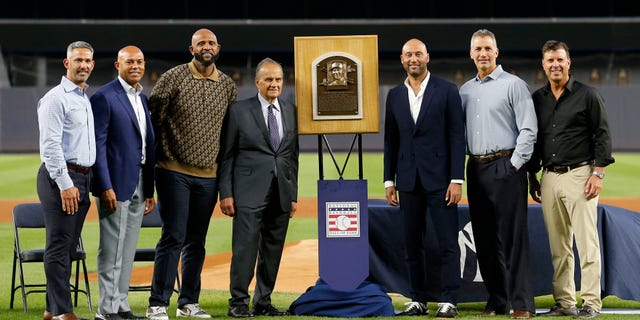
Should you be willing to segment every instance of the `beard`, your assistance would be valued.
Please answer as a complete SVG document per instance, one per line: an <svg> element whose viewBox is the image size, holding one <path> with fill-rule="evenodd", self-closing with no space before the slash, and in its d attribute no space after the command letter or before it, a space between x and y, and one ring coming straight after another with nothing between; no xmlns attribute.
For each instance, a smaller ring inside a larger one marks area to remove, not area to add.
<svg viewBox="0 0 640 320"><path fill-rule="evenodd" d="M198 61L205 66L209 66L213 64L217 61L219 54L219 53L213 55L212 59L209 60L205 59L201 53L194 53L194 58Z"/></svg>

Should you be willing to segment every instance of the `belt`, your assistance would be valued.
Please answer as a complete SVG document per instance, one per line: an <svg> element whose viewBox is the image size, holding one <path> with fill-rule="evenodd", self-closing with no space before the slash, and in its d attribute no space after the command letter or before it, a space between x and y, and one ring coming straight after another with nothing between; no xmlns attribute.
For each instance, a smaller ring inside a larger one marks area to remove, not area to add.
<svg viewBox="0 0 640 320"><path fill-rule="evenodd" d="M489 162L505 157L510 156L513 152L514 148L509 150L503 150L488 154L484 155L470 155L469 157L476 162L481 163L485 163Z"/></svg>
<svg viewBox="0 0 640 320"><path fill-rule="evenodd" d="M584 161L579 163L571 165L563 166L548 166L543 168L547 171L561 174L568 172L572 170L583 166L592 164L594 162L592 161Z"/></svg>
<svg viewBox="0 0 640 320"><path fill-rule="evenodd" d="M89 167L85 167L81 166L71 163L67 162L66 164L68 169L74 171L87 175L91 170L91 168Z"/></svg>

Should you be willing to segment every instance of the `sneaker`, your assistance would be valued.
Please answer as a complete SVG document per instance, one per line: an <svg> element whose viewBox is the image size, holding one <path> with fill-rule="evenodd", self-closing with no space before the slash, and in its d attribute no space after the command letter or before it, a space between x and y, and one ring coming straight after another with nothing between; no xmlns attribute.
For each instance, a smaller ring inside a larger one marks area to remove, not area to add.
<svg viewBox="0 0 640 320"><path fill-rule="evenodd" d="M192 304L186 304L181 307L177 308L176 312L176 316L178 317L182 317L205 318L211 318L211 315L208 314L196 303Z"/></svg>
<svg viewBox="0 0 640 320"><path fill-rule="evenodd" d="M149 306L146 311L146 317L150 320L169 320L169 318L167 312L167 307L165 306Z"/></svg>
<svg viewBox="0 0 640 320"><path fill-rule="evenodd" d="M436 316L438 318L453 318L457 316L458 315L458 311L456 306L450 303L438 303L438 308Z"/></svg>
<svg viewBox="0 0 640 320"><path fill-rule="evenodd" d="M545 317L558 316L574 316L574 317L578 315L578 309L574 306L572 306L568 308L562 307L560 303L556 303L548 312L538 313L537 316Z"/></svg>
<svg viewBox="0 0 640 320"><path fill-rule="evenodd" d="M428 310L427 305L419 302L411 301L413 302L409 302L403 303L406 307L404 311L401 312L397 315L404 316L413 316L428 315Z"/></svg>
<svg viewBox="0 0 640 320"><path fill-rule="evenodd" d="M600 313L596 311L591 307L587 305L583 306L575 317L581 319L588 319L592 318L599 317Z"/></svg>

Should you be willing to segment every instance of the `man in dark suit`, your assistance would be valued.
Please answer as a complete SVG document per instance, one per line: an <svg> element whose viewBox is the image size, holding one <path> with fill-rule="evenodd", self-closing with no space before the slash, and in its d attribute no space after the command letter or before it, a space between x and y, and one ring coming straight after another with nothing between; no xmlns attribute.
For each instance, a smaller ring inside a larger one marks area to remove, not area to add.
<svg viewBox="0 0 640 320"><path fill-rule="evenodd" d="M289 313L279 310L270 303L278 271L290 217L294 216L297 206L298 155L299 151L296 116L296 106L279 98L283 84L283 71L281 65L268 57L259 63L256 69L255 82L259 92L256 96L236 103L230 107L223 131L221 161L219 172L220 206L223 213L233 218L232 255L230 278L229 316L240 318L252 317L256 315L281 316ZM256 284L253 302L253 312L249 310L250 298L248 288L256 269Z"/></svg>
<svg viewBox="0 0 640 320"><path fill-rule="evenodd" d="M144 55L138 47L128 46L119 50L115 67L118 71L118 77L100 88L90 99L94 116L97 156L93 169L95 175L92 188L98 207L100 230L100 240L97 259L98 281L100 294L99 307L94 319L145 319L132 313L127 298L132 266L143 216L151 212L155 204L154 193L154 134L151 123L147 103L147 98L142 92L140 81L144 75L145 65Z"/></svg>
<svg viewBox="0 0 640 320"><path fill-rule="evenodd" d="M425 43L417 39L410 39L402 47L401 62L408 75L404 83L391 89L387 95L384 140L384 174L386 199L391 206L401 205L407 260L411 284L411 299L402 315L424 315L428 314L425 257L425 237L428 216L432 222L438 240L440 271L441 292L437 317L453 317L457 315L457 292L460 286L460 253L458 245L458 217L457 204L461 197L461 186L464 176L465 145L463 116L460 97L456 85L431 75L427 68L429 57Z"/></svg>

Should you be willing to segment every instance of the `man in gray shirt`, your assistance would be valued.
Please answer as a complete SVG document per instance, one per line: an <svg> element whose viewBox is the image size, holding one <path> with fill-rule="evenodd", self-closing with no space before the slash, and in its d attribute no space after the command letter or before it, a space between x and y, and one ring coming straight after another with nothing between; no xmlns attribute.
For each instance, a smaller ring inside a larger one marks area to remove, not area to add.
<svg viewBox="0 0 640 320"><path fill-rule="evenodd" d="M471 38L470 55L477 67L478 75L465 83L460 89L466 125L468 161L467 166L467 190L470 214L480 270L489 295L483 316L506 314L513 308L512 319L529 319L535 309L529 278L529 250L527 216L527 176L523 166L531 157L537 133L536 115L527 84L519 78L505 71L496 62L498 55L497 43L493 33L484 28L475 32Z"/></svg>

